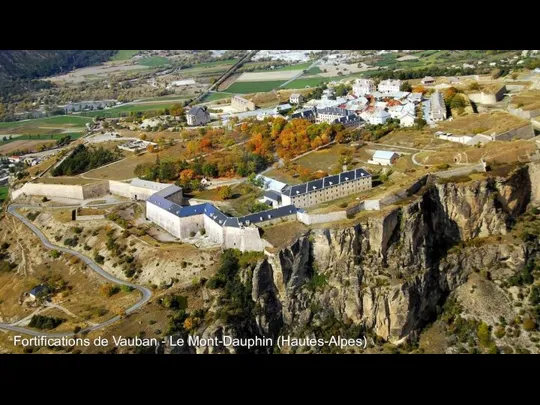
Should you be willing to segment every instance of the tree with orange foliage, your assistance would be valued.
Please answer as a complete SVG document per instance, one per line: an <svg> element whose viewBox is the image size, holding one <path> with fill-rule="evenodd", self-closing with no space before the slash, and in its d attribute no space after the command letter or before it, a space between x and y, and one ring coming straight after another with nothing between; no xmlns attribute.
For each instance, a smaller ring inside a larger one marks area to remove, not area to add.
<svg viewBox="0 0 540 405"><path fill-rule="evenodd" d="M149 153L153 153L155 149L153 144L149 144L146 149Z"/></svg>
<svg viewBox="0 0 540 405"><path fill-rule="evenodd" d="M412 88L412 92L416 93L420 93L424 94L426 91L425 87L422 85L417 85Z"/></svg>
<svg viewBox="0 0 540 405"><path fill-rule="evenodd" d="M195 176L195 174L193 170L189 169L185 169L180 172L180 180L181 184L188 184Z"/></svg>
<svg viewBox="0 0 540 405"><path fill-rule="evenodd" d="M207 152L208 151L212 149L212 141L210 137L206 136L202 138L199 143L199 149Z"/></svg>
<svg viewBox="0 0 540 405"><path fill-rule="evenodd" d="M306 182L312 180L313 180L314 177L312 171L309 169L305 168L301 167L303 168L299 168L297 172L298 172L300 180L304 182Z"/></svg>
<svg viewBox="0 0 540 405"><path fill-rule="evenodd" d="M444 99L449 101L453 99L453 98L458 92L458 90L454 87L450 87L444 90Z"/></svg>
<svg viewBox="0 0 540 405"><path fill-rule="evenodd" d="M278 154L282 157L291 157L299 155L308 151L310 144L307 129L311 124L307 120L301 119L293 119L286 125L281 133L276 140L277 150Z"/></svg>

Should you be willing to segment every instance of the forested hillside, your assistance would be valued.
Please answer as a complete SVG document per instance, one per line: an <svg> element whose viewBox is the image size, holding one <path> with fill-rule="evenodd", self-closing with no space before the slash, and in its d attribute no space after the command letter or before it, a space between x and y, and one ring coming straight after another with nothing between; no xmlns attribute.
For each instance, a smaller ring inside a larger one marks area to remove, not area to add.
<svg viewBox="0 0 540 405"><path fill-rule="evenodd" d="M114 50L40 50L36 51L30 50L9 50L5 51L0 51L0 79L6 78L15 79L19 78L26 79L33 79L52 75L69 71L72 69L98 64L111 58L118 51Z"/></svg>
<svg viewBox="0 0 540 405"><path fill-rule="evenodd" d="M39 78L67 72L75 68L79 68L98 64L108 60L118 51L115 50L5 50L0 52L0 102L9 102L16 101L26 93L44 88L50 87L51 83L34 80Z"/></svg>

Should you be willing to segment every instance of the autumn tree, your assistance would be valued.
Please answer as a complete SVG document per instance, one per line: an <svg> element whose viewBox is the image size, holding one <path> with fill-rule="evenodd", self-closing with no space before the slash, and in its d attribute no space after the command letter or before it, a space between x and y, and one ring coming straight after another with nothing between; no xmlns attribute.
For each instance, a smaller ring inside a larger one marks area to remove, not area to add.
<svg viewBox="0 0 540 405"><path fill-rule="evenodd" d="M180 116L184 114L184 109L182 105L178 104L175 104L169 109L170 115L176 116Z"/></svg>
<svg viewBox="0 0 540 405"><path fill-rule="evenodd" d="M205 136L200 140L199 145L199 149L204 151L207 152L212 149L212 140L209 136Z"/></svg>
<svg viewBox="0 0 540 405"><path fill-rule="evenodd" d="M231 186L227 185L220 187L219 191L218 192L219 196L224 200L229 199L232 197L232 190Z"/></svg>
<svg viewBox="0 0 540 405"><path fill-rule="evenodd" d="M149 153L153 153L155 149L153 144L149 144L146 149Z"/></svg>

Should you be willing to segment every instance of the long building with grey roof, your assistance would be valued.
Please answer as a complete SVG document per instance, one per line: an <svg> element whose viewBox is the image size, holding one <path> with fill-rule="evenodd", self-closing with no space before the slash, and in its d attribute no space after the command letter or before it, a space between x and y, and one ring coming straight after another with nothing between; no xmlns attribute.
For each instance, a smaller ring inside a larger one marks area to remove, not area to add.
<svg viewBox="0 0 540 405"><path fill-rule="evenodd" d="M212 242L220 244L226 248L235 248L243 251L250 250L263 251L266 244L260 236L259 227L287 220L295 220L297 211L296 207L292 205L284 206L260 212L239 217L231 217L225 214L212 204L207 203L190 206L180 206L182 190L178 187L172 185L157 192L146 200L146 217L174 236L181 240L186 240L197 234L206 234Z"/></svg>
<svg viewBox="0 0 540 405"><path fill-rule="evenodd" d="M282 191L282 203L285 205L293 205L298 208L302 208L311 206L343 197L355 193L361 192L372 188L372 175L363 169L359 168L354 170L347 171L297 185L287 186Z"/></svg>

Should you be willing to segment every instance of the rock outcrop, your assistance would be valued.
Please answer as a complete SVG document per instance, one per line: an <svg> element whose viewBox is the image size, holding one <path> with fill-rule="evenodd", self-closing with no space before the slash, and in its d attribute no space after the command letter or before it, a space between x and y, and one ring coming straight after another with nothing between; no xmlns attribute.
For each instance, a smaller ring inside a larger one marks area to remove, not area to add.
<svg viewBox="0 0 540 405"><path fill-rule="evenodd" d="M426 324L433 321L448 295L466 282L471 272L489 269L495 276L511 274L522 267L526 261L528 252L522 245L501 241L497 243L471 243L487 237L508 233L517 216L525 210L530 201L539 201L540 168L534 165L517 169L506 178L493 178L465 183L428 184L425 191L415 202L399 207L388 208L351 227L335 229L314 229L274 254L268 254L254 269L252 279L252 298L258 310L255 320L259 335L275 337L285 332L295 334L312 333L313 327L331 319L344 325L357 325L394 344L416 339Z"/></svg>

